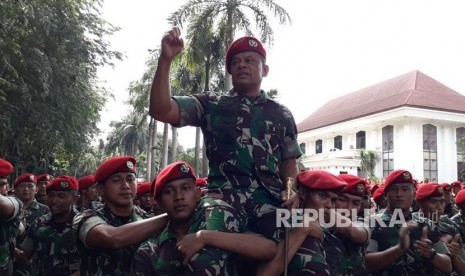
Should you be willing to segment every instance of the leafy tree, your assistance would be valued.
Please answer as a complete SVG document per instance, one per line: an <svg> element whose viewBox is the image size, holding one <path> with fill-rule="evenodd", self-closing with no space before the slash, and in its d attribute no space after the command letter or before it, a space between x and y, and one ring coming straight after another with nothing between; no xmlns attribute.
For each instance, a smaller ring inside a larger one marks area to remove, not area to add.
<svg viewBox="0 0 465 276"><path fill-rule="evenodd" d="M377 163L379 162L380 158L379 156L375 151L369 150L366 151L362 149L359 153L360 163L360 169L365 172L369 179L375 182L377 181L377 179L374 173L374 169L375 169Z"/></svg>

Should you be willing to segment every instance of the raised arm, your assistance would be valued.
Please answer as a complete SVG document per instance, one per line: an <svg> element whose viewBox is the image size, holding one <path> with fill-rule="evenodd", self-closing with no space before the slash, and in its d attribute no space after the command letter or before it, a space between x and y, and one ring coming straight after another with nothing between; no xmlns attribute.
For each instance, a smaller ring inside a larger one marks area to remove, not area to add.
<svg viewBox="0 0 465 276"><path fill-rule="evenodd" d="M173 59L182 51L184 44L183 40L180 36L180 31L178 27L174 27L163 36L161 44L161 51L154 79L152 84L150 98L149 114L154 118L159 121L172 124L178 124L180 119L179 110L176 102L171 99L169 73L170 75L170 69Z"/></svg>

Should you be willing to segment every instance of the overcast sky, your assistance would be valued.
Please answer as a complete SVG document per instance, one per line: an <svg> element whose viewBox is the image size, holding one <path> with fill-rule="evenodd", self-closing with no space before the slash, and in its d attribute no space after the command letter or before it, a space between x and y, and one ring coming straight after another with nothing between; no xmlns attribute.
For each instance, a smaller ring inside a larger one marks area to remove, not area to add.
<svg viewBox="0 0 465 276"><path fill-rule="evenodd" d="M266 45L270 72L262 84L263 90L278 89L280 101L292 111L298 124L320 106L332 99L414 70L419 70L460 93L465 94L465 1L460 0L280 0L276 1L291 15L292 24L284 26L274 25L275 35L274 45ZM138 80L145 69L145 62L149 56L148 49L158 48L162 36L169 28L166 18L187 0L158 1L154 0L105 0L103 18L122 29L110 39L113 48L125 53L125 59L114 67L100 70L99 75L104 84L115 96L115 100L109 100L102 116L101 129L107 131L109 122L119 119L129 112L124 103L128 96L129 81ZM179 139L183 147L193 147L193 130L182 130Z"/></svg>

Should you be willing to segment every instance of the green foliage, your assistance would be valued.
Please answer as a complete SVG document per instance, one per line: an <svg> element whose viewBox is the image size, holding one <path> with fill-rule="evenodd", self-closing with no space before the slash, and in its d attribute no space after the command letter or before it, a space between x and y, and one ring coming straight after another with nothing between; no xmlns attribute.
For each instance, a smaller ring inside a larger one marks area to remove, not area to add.
<svg viewBox="0 0 465 276"><path fill-rule="evenodd" d="M366 151L362 149L362 150L359 151L360 165L361 170L367 172L368 176L371 181L375 182L378 180L374 173L374 170L376 166L380 159L379 155L374 151L370 150Z"/></svg>
<svg viewBox="0 0 465 276"><path fill-rule="evenodd" d="M27 170L33 172L44 170L50 172L67 168L75 160L81 158L90 146L90 141L99 133L96 125L100 117L99 113L105 102L106 92L95 84L97 67L109 63L115 58L120 58L121 54L110 50L106 37L116 30L100 18L99 10L101 1L87 0L2 0L0 6L0 156L12 161L18 173Z"/></svg>

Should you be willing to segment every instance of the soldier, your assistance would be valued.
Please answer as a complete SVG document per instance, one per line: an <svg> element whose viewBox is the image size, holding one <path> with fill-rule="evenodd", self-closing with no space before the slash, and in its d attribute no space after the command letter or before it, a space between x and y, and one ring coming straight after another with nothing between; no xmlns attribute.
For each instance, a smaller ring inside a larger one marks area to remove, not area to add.
<svg viewBox="0 0 465 276"><path fill-rule="evenodd" d="M78 182L74 177L64 175L56 178L46 186L47 202L51 209L51 213L41 217L36 220L27 231L25 241L19 246L24 252L29 260L35 252L34 258L38 268L37 275L79 275L80 257L72 230L72 223L75 213L73 206L77 200Z"/></svg>
<svg viewBox="0 0 465 276"><path fill-rule="evenodd" d="M22 223L23 223L26 232L35 220L44 215L50 214L50 210L48 206L40 203L34 198L37 192L37 180L36 176L30 173L24 173L16 179L14 186L14 192L16 197L21 200L24 206L24 214ZM31 265L25 257L23 252L19 249L16 250L17 258L15 265L15 275L27 275L37 268ZM24 236L18 236L18 244L23 243Z"/></svg>
<svg viewBox="0 0 465 276"><path fill-rule="evenodd" d="M13 171L13 167L11 163L5 160L0 158L0 194L4 196L8 195L9 187L8 178L12 171Z"/></svg>
<svg viewBox="0 0 465 276"><path fill-rule="evenodd" d="M265 237L278 241L279 237L274 226L276 209L282 205L283 178L297 176L297 160L302 154L297 141L297 129L291 112L284 106L267 97L266 93L261 88L261 82L267 75L270 68L266 64L266 52L260 41L252 37L243 37L230 44L226 54L226 69L232 76L233 89L226 95L220 96L213 93L205 93L181 97L170 97L170 87L169 72L172 61L184 48L179 28L175 27L163 36L160 57L151 90L149 113L157 120L180 127L188 125L201 127L204 135L209 163L208 190L207 194L211 197L223 200L226 206L232 206L236 211L234 215L245 228L233 230L239 232L249 231L261 234ZM298 199L295 193L282 206L298 206Z"/></svg>
<svg viewBox="0 0 465 276"><path fill-rule="evenodd" d="M453 195L456 196L457 194L461 189L461 182L459 181L454 181L451 183L452 191Z"/></svg>
<svg viewBox="0 0 465 276"><path fill-rule="evenodd" d="M451 254L451 258L454 265L454 268L459 275L464 276L465 274L465 256L462 254L464 250L463 243L465 240L465 190L463 189L457 193L455 198L455 202L460 211L450 219L454 223L458 230L460 235L460 239L462 243L459 242L459 238L455 237L448 245L449 250Z"/></svg>
<svg viewBox="0 0 465 276"><path fill-rule="evenodd" d="M461 189L457 194L455 198L455 202L460 211L456 215L451 218L451 222L452 221L457 225L461 235L462 240L465 241L465 189Z"/></svg>
<svg viewBox="0 0 465 276"><path fill-rule="evenodd" d="M304 275L337 275L340 273L345 274L346 268L343 262L345 251L341 241L329 230L321 228L320 221L326 219L338 196L337 194L347 186L346 182L331 174L325 171L313 170L315 171L304 171L298 174L296 181L297 185L298 195L300 199L300 208L305 208L302 210L317 210L318 216L303 222L302 226L293 228L289 233L289 248L285 248L285 242L281 241L278 246L278 252L272 260L259 267L259 275L280 275L283 271L284 266L283 262L286 250L288 251L288 257L289 263L287 267L289 274ZM326 254L326 247L330 252Z"/></svg>
<svg viewBox="0 0 465 276"><path fill-rule="evenodd" d="M51 182L53 178L51 175L47 174L42 174L37 176L37 193L35 197L38 202L42 204L46 205L47 197L46 190L46 186Z"/></svg>
<svg viewBox="0 0 465 276"><path fill-rule="evenodd" d="M346 235L344 236L339 233L335 235L341 239L347 254L346 264L347 266L347 271L349 275L362 275L366 269L364 261L364 257L366 253L370 231L369 227L364 222L365 215L356 218L352 218L354 225L359 227L358 232L359 233ZM336 210L340 211L344 211L353 216L353 214L364 214L369 215L370 209L363 209L363 198L367 196L367 182L362 178L349 174L342 174L337 177L348 183L347 187L339 194L335 206Z"/></svg>
<svg viewBox="0 0 465 276"><path fill-rule="evenodd" d="M12 275L13 271L13 263L15 256L16 238L19 233L20 225L22 218L22 209L23 205L21 201L16 198L5 196L0 193L0 275ZM0 159L0 179L7 179L14 169L11 163L3 159Z"/></svg>
<svg viewBox="0 0 465 276"><path fill-rule="evenodd" d="M382 185L377 188L373 194L373 199L376 205L376 214L387 207L387 202L386 198L384 194L384 185Z"/></svg>
<svg viewBox="0 0 465 276"><path fill-rule="evenodd" d="M136 194L136 160L132 157L124 156L110 158L99 166L94 176L97 186L105 201L103 205L96 209L87 209L76 215L73 221L73 230L78 242L78 249L81 255L81 262L80 271L81 275L129 275L133 256L140 243L163 228L167 223L166 215L151 218L143 220L140 215L141 210L133 206L133 200Z"/></svg>
<svg viewBox="0 0 465 276"><path fill-rule="evenodd" d="M147 218L152 217L156 215L153 209L153 202L154 202L153 198L151 194L151 189L152 183L150 182L142 182L137 185L137 189L136 198L139 200L140 204L140 208L145 211L145 213L142 217Z"/></svg>
<svg viewBox="0 0 465 276"><path fill-rule="evenodd" d="M102 206L99 200L99 193L97 187L97 183L94 179L94 175L87 175L82 177L78 180L79 186L79 197L76 203L76 208L79 213L86 209L96 209Z"/></svg>
<svg viewBox="0 0 465 276"><path fill-rule="evenodd" d="M137 275L180 275L184 273L191 275L191 267L204 266L195 271L203 271L202 275L234 275L234 270L230 258L230 252L244 255L251 258L262 259L270 259L276 251L275 243L256 235L229 233L218 231L230 228L226 223L238 223L234 221L229 221L229 210L222 207L218 208L213 208L217 203L213 199L206 197L201 198L201 191L196 185L196 177L193 169L188 163L181 161L171 164L164 168L157 176L154 189L154 197L161 209L168 213L169 223L162 232L142 245L135 254L132 272ZM199 259L197 252L204 251L204 247L210 247L209 251L213 253L209 260ZM205 226L200 225L205 223L203 217L206 213L215 223Z"/></svg>
<svg viewBox="0 0 465 276"><path fill-rule="evenodd" d="M455 205L454 201L454 197L452 193L452 186L448 183L443 183L439 185L443 188L444 199L445 201L445 207L444 212L449 218L455 215L458 211L457 207Z"/></svg>
<svg viewBox="0 0 465 276"><path fill-rule="evenodd" d="M410 172L403 170L395 170L387 176L384 186L384 192L387 198L388 206L385 210L369 218L370 227L372 227L372 233L365 259L365 263L368 270L373 271L373 275L439 275L451 273L452 266L447 247L439 238L440 234L437 228L431 220L425 218L412 222L411 207L414 196L414 187L415 183Z"/></svg>

